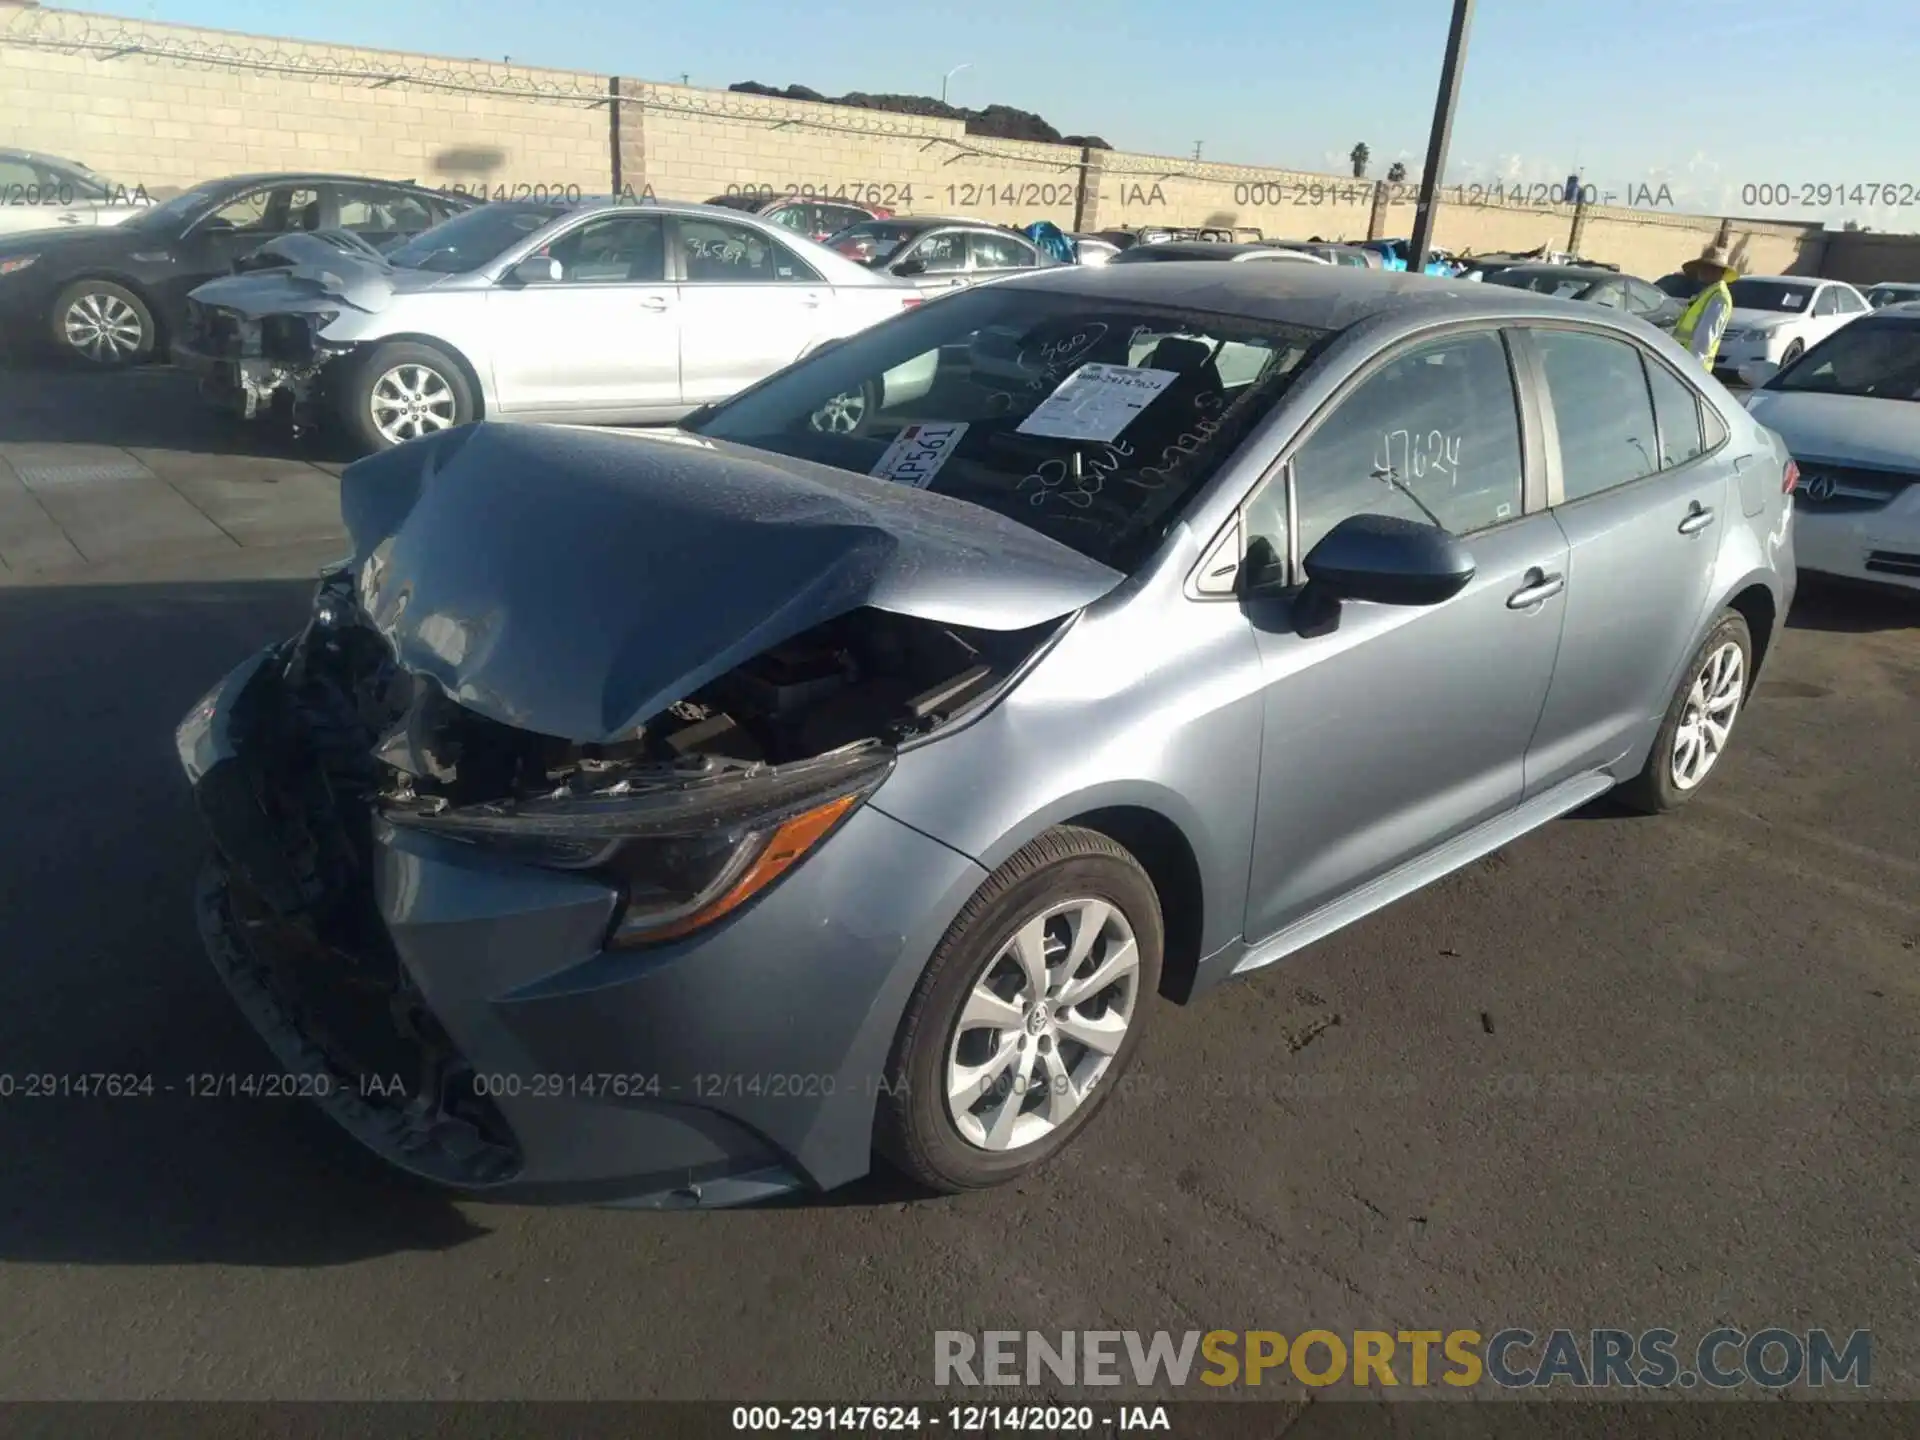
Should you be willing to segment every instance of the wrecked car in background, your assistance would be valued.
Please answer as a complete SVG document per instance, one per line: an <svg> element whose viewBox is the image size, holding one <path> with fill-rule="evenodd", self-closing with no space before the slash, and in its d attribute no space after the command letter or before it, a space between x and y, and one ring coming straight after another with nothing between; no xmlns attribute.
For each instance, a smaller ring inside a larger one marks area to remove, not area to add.
<svg viewBox="0 0 1920 1440"><path fill-rule="evenodd" d="M281 237L249 262L249 270L196 288L177 358L200 375L207 396L247 417L280 413L299 430L333 419L367 453L479 419L636 423L667 422L732 394L813 349L920 303L918 292L754 216L692 204L599 200L584 202L502 202L474 209L378 255L312 235Z"/></svg>
<svg viewBox="0 0 1920 1440"><path fill-rule="evenodd" d="M1715 767L1793 583L1785 452L1666 337L1595 306L1319 264L1059 266L959 292L824 348L672 431L477 424L392 449L346 469L340 494L353 554L321 580L302 633L243 662L184 718L175 743L215 843L198 910L215 969L302 1090L390 1163L468 1191L639 1204L721 1204L856 1179L877 1150L927 1187L962 1191L1016 1180L1067 1147L1118 1090L1161 990L1183 1000L1281 958L1614 787L1645 809L1680 806ZM926 392L847 431L815 424L834 399L931 365Z"/></svg>

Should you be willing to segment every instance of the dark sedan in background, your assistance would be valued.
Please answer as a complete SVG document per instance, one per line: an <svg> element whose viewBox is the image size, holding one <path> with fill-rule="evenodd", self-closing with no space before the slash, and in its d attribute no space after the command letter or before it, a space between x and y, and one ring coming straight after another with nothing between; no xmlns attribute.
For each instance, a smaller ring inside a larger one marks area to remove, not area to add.
<svg viewBox="0 0 1920 1440"><path fill-rule="evenodd" d="M91 366L118 367L151 359L184 327L187 293L206 281L228 273L241 257L286 233L341 230L379 248L426 229L476 202L404 182L325 174L254 174L205 183L112 226L22 233L0 240L0 327L13 336L36 337L56 354Z"/></svg>
<svg viewBox="0 0 1920 1440"><path fill-rule="evenodd" d="M1540 294L1608 307L1634 315L1660 328L1670 330L1684 311L1686 302L1641 279L1597 266L1531 264L1506 267L1484 275L1484 283L1528 290Z"/></svg>

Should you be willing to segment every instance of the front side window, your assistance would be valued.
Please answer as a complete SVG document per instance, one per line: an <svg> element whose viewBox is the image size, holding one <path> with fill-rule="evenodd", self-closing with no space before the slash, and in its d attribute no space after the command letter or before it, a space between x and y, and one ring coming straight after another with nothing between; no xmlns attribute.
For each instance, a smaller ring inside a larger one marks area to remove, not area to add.
<svg viewBox="0 0 1920 1440"><path fill-rule="evenodd" d="M1920 402L1920 321L1884 316L1845 326L1807 352L1797 363L1780 372L1765 388L1770 391L1801 391Z"/></svg>
<svg viewBox="0 0 1920 1440"><path fill-rule="evenodd" d="M1015 283L960 290L809 357L727 403L692 427L696 433L945 494L1011 517L1105 564L1126 570L1151 551L1200 485L1214 476L1294 379L1326 332L1251 318L1032 289Z"/></svg>
<svg viewBox="0 0 1920 1440"><path fill-rule="evenodd" d="M1840 312L1840 293L1836 288L1828 287L1821 290L1811 313L1816 316L1830 316Z"/></svg>
<svg viewBox="0 0 1920 1440"><path fill-rule="evenodd" d="M1546 380L1557 428L1565 501L1576 501L1654 473L1660 468L1651 397L1638 349L1620 340L1579 331L1539 329L1532 332Z"/></svg>
<svg viewBox="0 0 1920 1440"><path fill-rule="evenodd" d="M1505 347L1497 331L1476 331L1423 343L1393 359L1356 387L1294 456L1292 463L1298 554L1304 558L1335 525L1355 514L1383 514L1436 524L1454 534L1467 535L1519 516L1523 506L1523 461L1516 399Z"/></svg>
<svg viewBox="0 0 1920 1440"><path fill-rule="evenodd" d="M287 227L282 223L287 212L287 196L285 192L264 189L250 192L221 205L207 217L205 225L208 230L228 231L240 233L279 233Z"/></svg>
<svg viewBox="0 0 1920 1440"><path fill-rule="evenodd" d="M818 283L818 275L780 242L749 226L708 219L683 217L677 222L686 280L691 283L729 284Z"/></svg>
<svg viewBox="0 0 1920 1440"><path fill-rule="evenodd" d="M1014 237L977 232L968 237L975 269L994 269L1030 267L1036 263L1036 252Z"/></svg>
<svg viewBox="0 0 1920 1440"><path fill-rule="evenodd" d="M1839 312L1845 314L1857 314L1867 309L1863 299L1856 292L1845 286L1838 286L1833 289L1837 299Z"/></svg>
<svg viewBox="0 0 1920 1440"><path fill-rule="evenodd" d="M636 283L659 284L666 280L663 218L657 214L615 214L594 218L552 241L545 249L549 257L561 263L561 283L576 284Z"/></svg>

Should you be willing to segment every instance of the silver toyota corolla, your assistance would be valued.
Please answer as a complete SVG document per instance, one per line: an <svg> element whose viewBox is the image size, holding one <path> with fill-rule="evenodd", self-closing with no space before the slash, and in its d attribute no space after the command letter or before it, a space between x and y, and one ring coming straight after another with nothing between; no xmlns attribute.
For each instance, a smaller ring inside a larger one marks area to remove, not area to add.
<svg viewBox="0 0 1920 1440"><path fill-rule="evenodd" d="M918 291L755 216L704 205L604 200L579 204L504 201L461 214L382 254L343 236L283 236L248 263L272 266L206 283L191 294L188 332L175 347L176 359L199 373L214 398L250 417L284 403L297 424L336 417L364 450L377 450L478 419L635 423L670 421L739 390L818 346L919 304ZM856 393L835 414L858 407Z"/></svg>
<svg viewBox="0 0 1920 1440"><path fill-rule="evenodd" d="M877 1150L929 1186L952 1190L1006 1182L1061 1151L1112 1095L1162 994L1183 1001L1276 960L1611 789L1651 812L1687 802L1718 764L1793 592L1786 453L1666 337L1630 317L1509 289L1334 267L1195 264L1059 268L931 303L820 352L679 429L650 435L478 424L388 451L346 471L342 500L354 554L320 581L309 625L223 679L179 727L178 748L216 842L199 903L213 962L266 1041L348 1130L400 1167L469 1190L645 1204L717 1204L856 1178ZM922 395L828 434L812 423L823 404L916 364L936 372Z"/></svg>

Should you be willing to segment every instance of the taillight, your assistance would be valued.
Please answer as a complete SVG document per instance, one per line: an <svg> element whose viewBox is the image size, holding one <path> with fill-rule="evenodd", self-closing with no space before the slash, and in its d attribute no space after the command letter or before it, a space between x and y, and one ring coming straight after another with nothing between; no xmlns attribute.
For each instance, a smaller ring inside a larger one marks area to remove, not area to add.
<svg viewBox="0 0 1920 1440"><path fill-rule="evenodd" d="M1789 459L1786 463L1783 473L1782 494L1790 494L1795 491L1800 477L1800 471L1796 461Z"/></svg>
<svg viewBox="0 0 1920 1440"><path fill-rule="evenodd" d="M888 208L880 207L875 207L872 212L875 219L891 219L895 212Z"/></svg>
<svg viewBox="0 0 1920 1440"><path fill-rule="evenodd" d="M923 297L917 295L909 298L903 298L902 303L902 307L903 311L911 309L923 304Z"/></svg>

